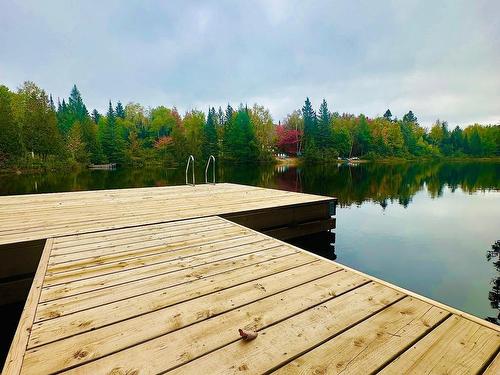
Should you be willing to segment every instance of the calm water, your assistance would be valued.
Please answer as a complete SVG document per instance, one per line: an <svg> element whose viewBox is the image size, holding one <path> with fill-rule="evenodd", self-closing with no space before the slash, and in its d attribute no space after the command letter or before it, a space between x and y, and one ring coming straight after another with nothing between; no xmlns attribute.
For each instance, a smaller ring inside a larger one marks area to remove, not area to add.
<svg viewBox="0 0 500 375"><path fill-rule="evenodd" d="M338 165L295 168L282 166L218 166L217 180L335 196L339 198L335 252L328 255L342 263L484 318L498 315L488 300L492 279L499 277L492 263L486 260L486 253L500 236L500 163L465 163L397 164L363 164L356 166ZM0 175L0 195L65 191L184 184L184 169L145 169L106 171L85 171L70 173L50 173L42 175ZM200 169L197 174L198 182L204 179Z"/></svg>

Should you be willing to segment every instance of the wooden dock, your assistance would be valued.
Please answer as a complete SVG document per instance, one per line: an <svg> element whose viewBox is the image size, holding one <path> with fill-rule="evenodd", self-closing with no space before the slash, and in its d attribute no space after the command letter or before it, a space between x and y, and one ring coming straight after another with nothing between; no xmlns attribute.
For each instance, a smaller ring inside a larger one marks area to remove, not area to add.
<svg viewBox="0 0 500 375"><path fill-rule="evenodd" d="M198 217L183 216L160 222L152 215L142 219L153 223L137 224L139 214L127 218L124 226L114 230L112 220L100 222L105 228L89 225L90 233L66 233L76 228L74 222L65 227L43 226L27 233L34 236L48 235L26 304L2 374L53 374L58 373L128 375L169 373L178 374L255 374L276 372L282 374L385 373L392 374L447 373L499 373L500 328L495 325L308 252L214 214L204 207ZM245 206L236 217L243 221L244 212L254 214L264 206L272 210L281 209L276 203L258 201L257 207ZM258 338L247 342L240 338L238 328L258 331ZM327 197L304 196L304 204L331 202ZM231 214L224 206L227 201L222 200L211 209ZM193 203L180 198L178 202L179 211ZM116 200L118 192L100 192L109 199ZM61 200L46 194L46 198L56 207ZM41 234L61 231L67 235ZM293 206L294 199L282 199ZM28 212L30 203L26 203L23 212ZM91 212L82 208L84 214L91 216ZM77 198L66 203L77 204Z"/></svg>
<svg viewBox="0 0 500 375"><path fill-rule="evenodd" d="M231 218L231 220L259 230L282 228L294 223L298 225L309 222L323 221L323 225L330 224L329 206L334 204L334 198L234 184L222 183L217 185L177 186L129 189L106 190L9 196L0 197L0 245L45 239L52 237L142 225L216 215Z"/></svg>

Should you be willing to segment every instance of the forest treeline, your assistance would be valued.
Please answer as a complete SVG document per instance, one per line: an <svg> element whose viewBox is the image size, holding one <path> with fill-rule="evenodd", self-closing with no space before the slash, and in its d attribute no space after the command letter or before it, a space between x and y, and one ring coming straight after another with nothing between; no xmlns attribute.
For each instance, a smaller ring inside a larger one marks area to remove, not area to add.
<svg viewBox="0 0 500 375"><path fill-rule="evenodd" d="M481 157L500 156L500 126L475 124L462 129L458 126L450 130L447 123L439 120L428 130L419 125L417 118L411 110L400 119L394 117L388 109L382 117L374 118L330 111L324 99L316 113L308 97L302 108L291 113L280 124L275 124L269 110L260 105L219 108L210 107L206 113L193 108L182 116L176 109L163 106L146 108L135 102L124 106L121 102L109 103L107 112L102 114L95 110L89 112L76 85L72 89L68 98L54 100L51 96L32 82L26 82L15 92L0 84L0 165L29 166L40 164L95 163L143 164L154 163L175 164L185 160L189 154L205 159L212 154L221 159L241 162L254 161L271 161L278 152L302 156L309 161L331 161L341 157L363 157L367 158L464 156Z"/></svg>

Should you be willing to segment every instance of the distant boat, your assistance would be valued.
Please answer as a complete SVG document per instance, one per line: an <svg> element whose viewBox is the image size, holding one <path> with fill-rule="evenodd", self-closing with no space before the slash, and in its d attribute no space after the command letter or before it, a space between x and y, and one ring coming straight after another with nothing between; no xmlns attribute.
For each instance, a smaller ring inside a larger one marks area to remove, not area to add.
<svg viewBox="0 0 500 375"><path fill-rule="evenodd" d="M90 169L97 170L109 170L116 169L117 164L115 163L110 163L108 164L91 164L87 167Z"/></svg>

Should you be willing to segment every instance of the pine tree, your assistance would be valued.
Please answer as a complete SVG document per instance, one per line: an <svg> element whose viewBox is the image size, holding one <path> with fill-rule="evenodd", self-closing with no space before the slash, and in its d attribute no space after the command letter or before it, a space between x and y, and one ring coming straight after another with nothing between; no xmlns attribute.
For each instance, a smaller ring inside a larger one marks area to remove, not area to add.
<svg viewBox="0 0 500 375"><path fill-rule="evenodd" d="M469 152L474 156L482 156L483 154L483 147L479 133L477 129L478 128L474 128L471 135L469 139Z"/></svg>
<svg viewBox="0 0 500 375"><path fill-rule="evenodd" d="M225 124L227 125L231 123L233 119L233 115L234 111L230 104L228 104L225 114L224 119Z"/></svg>
<svg viewBox="0 0 500 375"><path fill-rule="evenodd" d="M246 161L257 160L258 152L256 145L255 138L248 110L246 107L240 106L233 119L229 125L225 134L227 143L229 145L228 156L233 159L242 162Z"/></svg>
<svg viewBox="0 0 500 375"><path fill-rule="evenodd" d="M71 91L68 101L68 108L71 115L71 119L73 122L80 121L80 122L87 118L88 112L86 107L81 96L81 94L76 85L74 85Z"/></svg>
<svg viewBox="0 0 500 375"><path fill-rule="evenodd" d="M229 139L233 126L233 122L234 118L233 117L234 111L230 104L228 104L225 111L222 126L223 128L222 133L224 134L222 142L222 148L224 157L230 157L232 150L231 151L232 146Z"/></svg>
<svg viewBox="0 0 500 375"><path fill-rule="evenodd" d="M65 99L63 99L61 104L58 108L57 114L57 125L60 132L64 137L68 134L72 124L73 120L67 104L66 103Z"/></svg>
<svg viewBox="0 0 500 375"><path fill-rule="evenodd" d="M97 110L95 108L92 112L91 117L95 124L98 124L99 122L99 120L101 116Z"/></svg>
<svg viewBox="0 0 500 375"><path fill-rule="evenodd" d="M105 121L101 121L99 125L100 125L101 129L100 134L102 149L105 156L109 162L113 162L114 154L115 150L116 132L115 125L116 127L116 121L114 111L110 100L108 110L106 116Z"/></svg>
<svg viewBox="0 0 500 375"><path fill-rule="evenodd" d="M205 159L212 155L217 156L218 154L217 149L218 151L216 123L217 119L216 120L217 114L214 107L210 108L209 107L206 123L204 127L204 135L203 154Z"/></svg>
<svg viewBox="0 0 500 375"><path fill-rule="evenodd" d="M332 136L330 124L331 119L331 115L328 109L327 103L325 99L323 99L319 110L317 122L317 131L315 135L315 142L317 147L321 150L325 149L332 146Z"/></svg>
<svg viewBox="0 0 500 375"><path fill-rule="evenodd" d="M54 102L51 94L50 93L49 98L50 107L54 112L56 111Z"/></svg>
<svg viewBox="0 0 500 375"><path fill-rule="evenodd" d="M441 151L444 155L449 156L453 152L453 148L451 142L451 137L450 133L448 129L448 125L446 121L441 122L442 133L442 137L441 141L439 145Z"/></svg>
<svg viewBox="0 0 500 375"><path fill-rule="evenodd" d="M417 118L411 110L408 113L403 116L403 121L409 123L413 123L417 124Z"/></svg>
<svg viewBox="0 0 500 375"><path fill-rule="evenodd" d="M387 109L383 116L386 120L391 121L392 121L392 114L390 110L391 109Z"/></svg>
<svg viewBox="0 0 500 375"><path fill-rule="evenodd" d="M218 125L222 126L224 123L224 113L221 107L219 105L219 108L217 114L218 121Z"/></svg>
<svg viewBox="0 0 500 375"><path fill-rule="evenodd" d="M125 118L125 111L121 102L119 100L116 106L116 110L115 111L116 117L123 119Z"/></svg>
<svg viewBox="0 0 500 375"><path fill-rule="evenodd" d="M304 143L304 152L311 154L315 151L316 147L315 143L316 133L316 115L312 107L312 105L308 97L307 97L304 105L302 109L302 114L304 122L304 137L303 135Z"/></svg>
<svg viewBox="0 0 500 375"><path fill-rule="evenodd" d="M463 133L462 129L458 126L457 125L451 133L450 139L453 151L455 153L459 152L463 152L464 146L464 140Z"/></svg>

